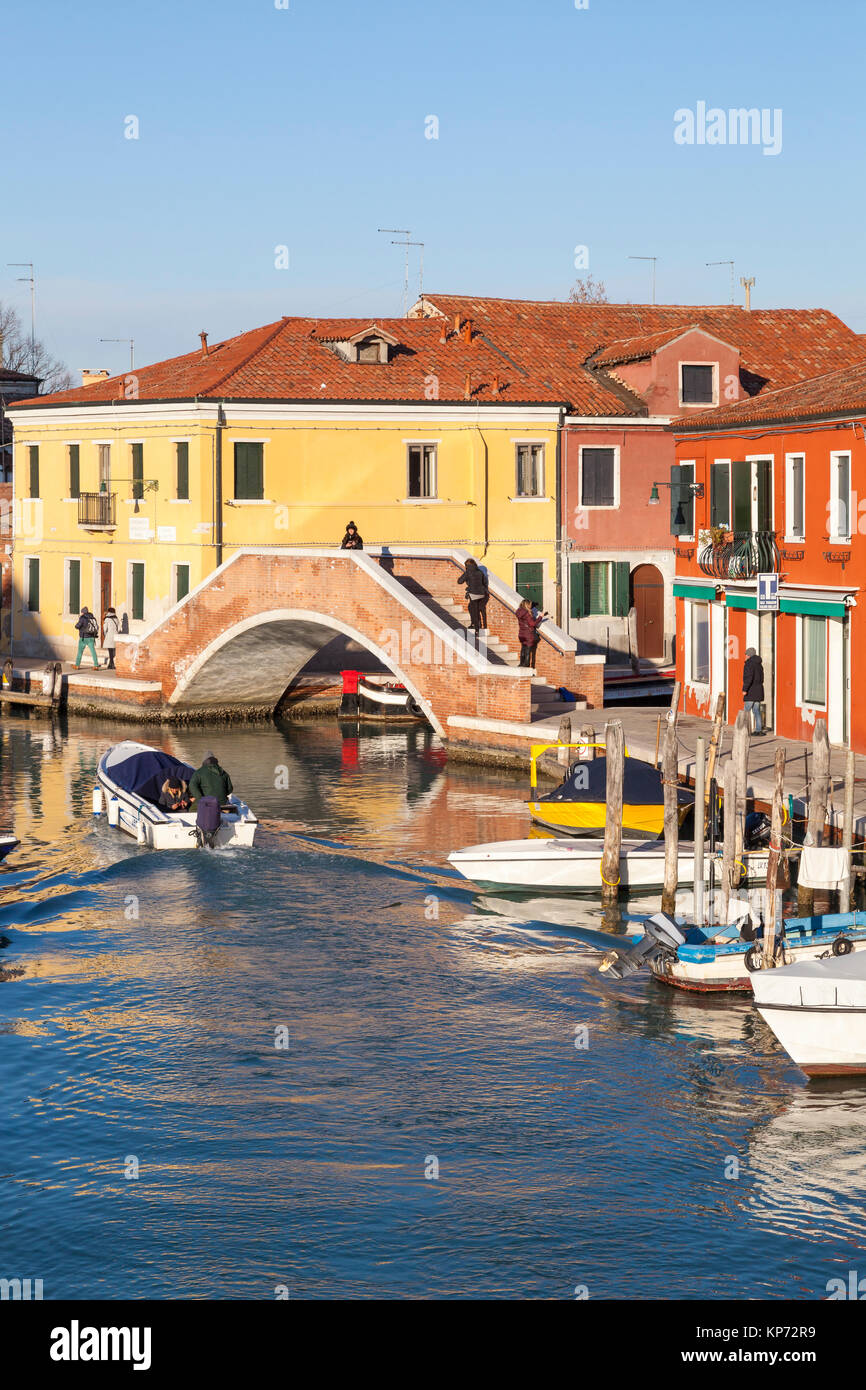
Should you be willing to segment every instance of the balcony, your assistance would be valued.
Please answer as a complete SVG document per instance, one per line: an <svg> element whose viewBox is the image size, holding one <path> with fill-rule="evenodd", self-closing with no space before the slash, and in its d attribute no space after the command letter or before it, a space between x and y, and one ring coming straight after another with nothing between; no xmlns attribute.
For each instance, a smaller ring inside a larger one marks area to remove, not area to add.
<svg viewBox="0 0 866 1390"><path fill-rule="evenodd" d="M697 558L700 569L707 575L723 580L752 580L760 573L779 573L781 568L781 558L774 531L749 531L745 532L716 532L711 539L699 545Z"/></svg>
<svg viewBox="0 0 866 1390"><path fill-rule="evenodd" d="M104 492L96 493L80 493L78 499L78 525L89 530L107 530L116 529L116 494Z"/></svg>

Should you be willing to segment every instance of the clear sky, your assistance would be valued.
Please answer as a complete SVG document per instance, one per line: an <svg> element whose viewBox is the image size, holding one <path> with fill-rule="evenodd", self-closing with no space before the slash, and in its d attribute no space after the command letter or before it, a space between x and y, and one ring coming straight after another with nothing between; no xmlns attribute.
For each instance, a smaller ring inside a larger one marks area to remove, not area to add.
<svg viewBox="0 0 866 1390"><path fill-rule="evenodd" d="M29 316L29 289L5 263L33 260L37 277L37 334L72 367L126 368L129 350L97 338L135 336L138 364L193 349L201 328L217 339L287 314L382 316L401 313L403 254L377 227L407 228L425 244L424 285L430 291L564 299L575 278L574 247L588 246L590 272L604 281L611 299L648 301L651 268L628 255L657 255L657 302L729 302L729 268L704 263L735 258L737 275L755 275L754 306L826 306L866 333L866 292L863 281L866 6L859 0L590 0L587 10L568 0L294 0L153 0L112 4L85 0L19 0L4 7L2 35L4 179L0 240L0 294ZM674 112L710 108L756 107L782 111L782 152L765 156L760 145L676 144ZM418 293L418 251L411 251L411 299ZM288 246L289 269L274 266L278 246ZM139 139L125 139L128 116L137 117ZM429 115L438 118L438 139L425 138Z"/></svg>

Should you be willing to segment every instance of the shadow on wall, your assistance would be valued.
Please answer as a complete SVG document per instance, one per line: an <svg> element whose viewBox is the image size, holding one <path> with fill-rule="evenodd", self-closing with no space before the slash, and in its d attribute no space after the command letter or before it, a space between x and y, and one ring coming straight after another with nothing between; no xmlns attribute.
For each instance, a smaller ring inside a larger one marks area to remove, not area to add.
<svg viewBox="0 0 866 1390"><path fill-rule="evenodd" d="M42 626L41 611L32 612L25 609L24 598L13 581L7 593L3 593L3 605L0 614L0 646L4 657L31 657L36 659L63 660L63 655L53 639L45 633ZM78 639L71 621L69 627L70 641Z"/></svg>

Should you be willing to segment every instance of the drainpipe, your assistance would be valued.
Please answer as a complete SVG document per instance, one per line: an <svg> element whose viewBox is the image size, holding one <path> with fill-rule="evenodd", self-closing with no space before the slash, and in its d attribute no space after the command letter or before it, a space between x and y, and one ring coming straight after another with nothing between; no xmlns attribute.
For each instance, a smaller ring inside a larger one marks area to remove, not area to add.
<svg viewBox="0 0 866 1390"><path fill-rule="evenodd" d="M216 442L214 493L214 535L216 559L216 566L219 567L223 561L223 508L222 485L223 447L223 432L226 426L226 419L222 400L218 406L217 421L215 434Z"/></svg>
<svg viewBox="0 0 866 1390"><path fill-rule="evenodd" d="M484 490L483 513L483 527L484 547L481 559L486 557L489 546L489 458L487 442L480 427L476 424L476 430L484 449Z"/></svg>
<svg viewBox="0 0 866 1390"><path fill-rule="evenodd" d="M565 503L562 474L562 440L564 425L564 409L561 406L557 426L555 464L555 506L556 510L555 555L556 625L563 628L563 576L564 564L563 549L568 528L563 526L563 516Z"/></svg>

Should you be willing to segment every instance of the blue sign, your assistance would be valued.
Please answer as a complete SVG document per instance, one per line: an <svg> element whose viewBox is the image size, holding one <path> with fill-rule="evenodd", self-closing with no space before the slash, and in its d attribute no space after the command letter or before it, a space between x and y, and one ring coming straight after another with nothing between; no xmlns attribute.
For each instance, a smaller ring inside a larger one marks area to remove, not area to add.
<svg viewBox="0 0 866 1390"><path fill-rule="evenodd" d="M771 573L769 574L758 574L757 579L757 611L779 611L779 574Z"/></svg>

